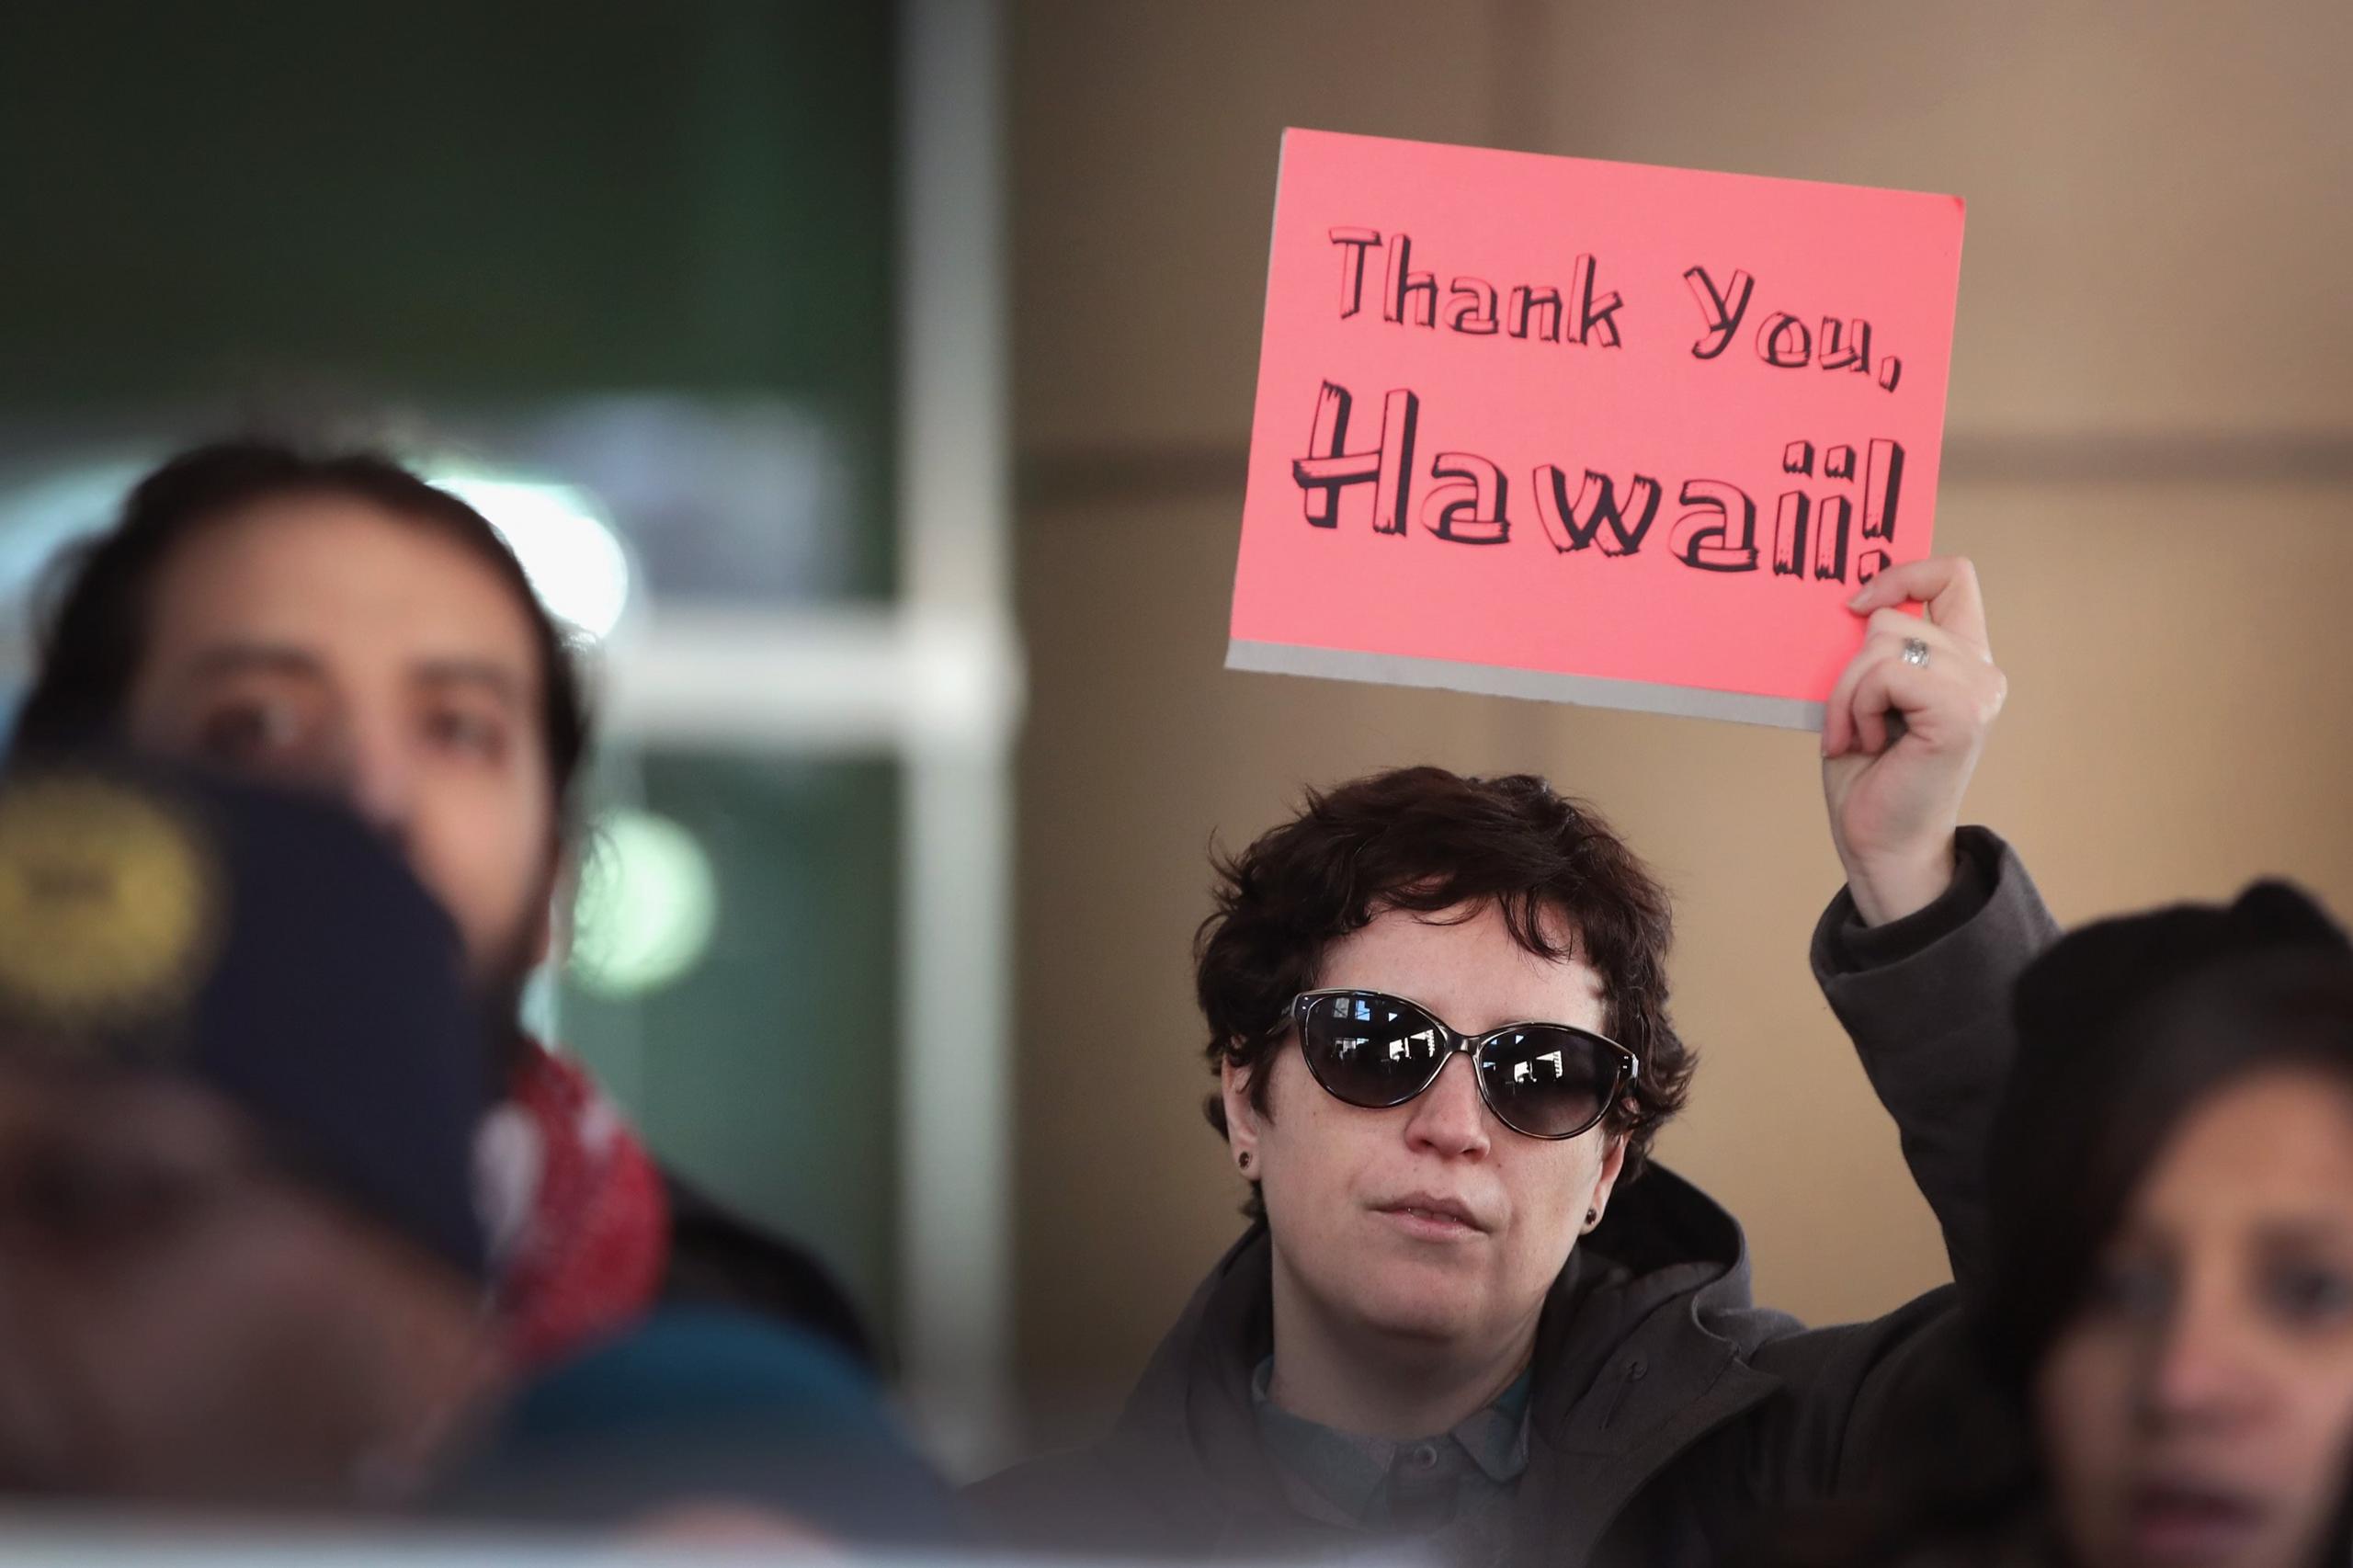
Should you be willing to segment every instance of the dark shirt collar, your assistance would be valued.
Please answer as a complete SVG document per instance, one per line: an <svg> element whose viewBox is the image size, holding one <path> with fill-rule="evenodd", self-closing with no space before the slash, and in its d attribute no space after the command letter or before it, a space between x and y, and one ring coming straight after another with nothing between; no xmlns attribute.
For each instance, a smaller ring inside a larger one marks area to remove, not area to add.
<svg viewBox="0 0 2353 1568"><path fill-rule="evenodd" d="M1261 1442L1282 1473L1287 1496L1312 1516L1365 1529L1425 1528L1451 1517L1456 1498L1466 1487L1474 1494L1507 1491L1528 1468L1528 1418L1533 1370L1525 1369L1500 1395L1442 1435L1402 1441L1340 1431L1281 1409L1271 1398L1272 1357L1260 1361L1251 1380L1251 1405Z"/></svg>

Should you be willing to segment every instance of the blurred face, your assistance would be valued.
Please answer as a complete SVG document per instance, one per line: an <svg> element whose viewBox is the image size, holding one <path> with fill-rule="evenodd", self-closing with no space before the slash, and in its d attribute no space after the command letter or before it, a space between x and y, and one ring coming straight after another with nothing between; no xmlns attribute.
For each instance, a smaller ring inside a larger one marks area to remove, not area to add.
<svg viewBox="0 0 2353 1568"><path fill-rule="evenodd" d="M541 721L544 679L527 612L507 585L468 548L432 527L352 498L304 494L264 502L195 532L164 567L155 586L145 660L131 690L129 721L133 744L256 776L337 790L401 843L414 869L458 922L478 978L512 982L543 953L558 834Z"/></svg>
<svg viewBox="0 0 2353 1568"><path fill-rule="evenodd" d="M2096 1292L2049 1353L2036 1384L2037 1416L2063 1532L2088 1568L2173 1563L2288 1568L2309 1561L2353 1471L2353 1092L2339 1079L2301 1071L2273 1071L2228 1087L2186 1119L2143 1181L2097 1269Z"/></svg>
<svg viewBox="0 0 2353 1568"><path fill-rule="evenodd" d="M1366 1110L1335 1099L1314 1081L1293 1041L1269 1059L1269 1116L1251 1107L1245 1079L1228 1068L1223 1096L1234 1147L1250 1152L1271 1223L1279 1317L1289 1301L1344 1334L1458 1345L1507 1345L1531 1335L1543 1298L1593 1210L1604 1206L1622 1159L1622 1143L1598 1127L1572 1140L1542 1141L1506 1129L1480 1101L1469 1059L1457 1053L1427 1091L1399 1108ZM1600 978L1582 961L1551 962L1519 948L1492 903L1422 916L1391 910L1331 947L1316 985L1376 989L1419 1003L1459 1031L1476 1034L1518 1022L1559 1022L1599 1032L1604 1023Z"/></svg>
<svg viewBox="0 0 2353 1568"><path fill-rule="evenodd" d="M333 1504L373 1484L392 1494L405 1473L413 1484L493 1363L471 1287L460 1275L267 1167L229 1105L198 1087L143 1074L67 1078L0 1069L0 1491L223 1504Z"/></svg>

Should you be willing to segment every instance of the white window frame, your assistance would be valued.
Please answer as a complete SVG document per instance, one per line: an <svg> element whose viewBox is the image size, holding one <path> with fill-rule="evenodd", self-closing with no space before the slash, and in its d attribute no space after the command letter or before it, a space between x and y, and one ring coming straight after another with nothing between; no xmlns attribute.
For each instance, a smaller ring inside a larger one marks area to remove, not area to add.
<svg viewBox="0 0 2353 1568"><path fill-rule="evenodd" d="M898 341L897 520L900 596L888 608L758 611L656 605L642 634L611 650L602 714L616 741L809 757L891 756L900 764L902 835L899 870L896 1320L892 1326L907 1405L930 1449L958 1480L983 1473L1012 1456L1013 1202L1009 1086L1013 751L1025 687L1006 561L1010 494L1001 18L996 0L901 0L897 189Z"/></svg>

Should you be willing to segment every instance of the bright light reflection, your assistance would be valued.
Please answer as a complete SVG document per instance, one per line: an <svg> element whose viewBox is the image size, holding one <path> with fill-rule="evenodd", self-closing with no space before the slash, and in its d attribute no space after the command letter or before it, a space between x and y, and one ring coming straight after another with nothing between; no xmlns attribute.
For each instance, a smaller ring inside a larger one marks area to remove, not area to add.
<svg viewBox="0 0 2353 1568"><path fill-rule="evenodd" d="M489 520L514 551L532 585L551 612L600 642L610 634L627 607L631 585L629 561L617 534L592 496L579 488L560 483L496 478L464 471L427 470L426 477L468 502Z"/></svg>
<svg viewBox="0 0 2353 1568"><path fill-rule="evenodd" d="M593 838L575 906L571 966L575 978L589 991L612 998L630 998L661 989L680 978L699 963L710 947L718 915L718 884L709 857L692 833L671 818L626 807L607 813Z"/></svg>
<svg viewBox="0 0 2353 1568"><path fill-rule="evenodd" d="M120 508L125 494L146 472L150 465L137 460L118 460L94 462L54 472L0 496L0 595L15 601L39 582L62 546L107 527Z"/></svg>

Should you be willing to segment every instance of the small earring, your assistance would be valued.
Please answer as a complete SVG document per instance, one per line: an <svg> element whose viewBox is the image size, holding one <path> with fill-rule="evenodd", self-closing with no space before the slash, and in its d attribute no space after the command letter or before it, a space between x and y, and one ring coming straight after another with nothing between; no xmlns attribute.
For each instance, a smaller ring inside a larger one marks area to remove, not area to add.
<svg viewBox="0 0 2353 1568"><path fill-rule="evenodd" d="M1238 1165L1240 1169L1245 1172L1250 1168L1252 1162L1252 1154L1246 1151L1239 1153L1238 1159Z"/></svg>
<svg viewBox="0 0 2353 1568"><path fill-rule="evenodd" d="M1589 1208L1586 1219L1586 1224L1588 1229L1597 1223L1598 1213L1597 1209Z"/></svg>

